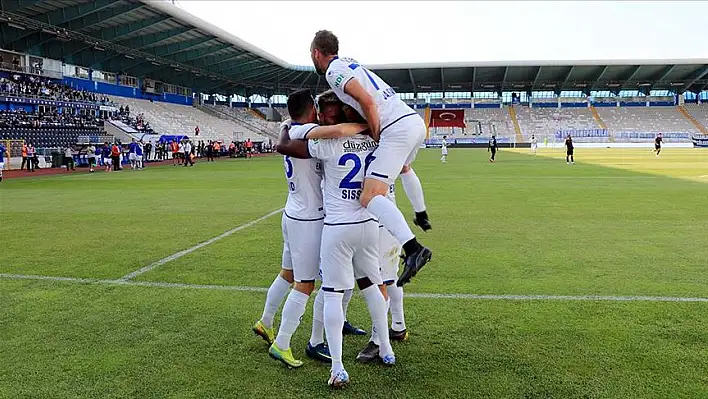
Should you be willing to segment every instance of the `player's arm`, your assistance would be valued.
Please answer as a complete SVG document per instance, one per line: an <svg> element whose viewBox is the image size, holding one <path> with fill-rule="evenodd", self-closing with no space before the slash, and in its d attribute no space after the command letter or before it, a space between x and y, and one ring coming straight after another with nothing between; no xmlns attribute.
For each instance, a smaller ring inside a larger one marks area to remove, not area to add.
<svg viewBox="0 0 708 399"><path fill-rule="evenodd" d="M306 139L315 139L334 138L351 137L360 134L367 133L368 126L366 124L352 123L341 123L341 124L326 126L318 126L309 131L306 135Z"/></svg>
<svg viewBox="0 0 708 399"><path fill-rule="evenodd" d="M283 155L288 156L296 158L305 159L311 158L308 149L308 145L307 140L291 140L287 128L281 130L281 134L279 142L276 147L276 151Z"/></svg>
<svg viewBox="0 0 708 399"><path fill-rule="evenodd" d="M356 79L351 79L344 85L344 92L356 100L361 106L367 120L371 133L371 137L378 142L380 137L380 119L376 104L373 98Z"/></svg>

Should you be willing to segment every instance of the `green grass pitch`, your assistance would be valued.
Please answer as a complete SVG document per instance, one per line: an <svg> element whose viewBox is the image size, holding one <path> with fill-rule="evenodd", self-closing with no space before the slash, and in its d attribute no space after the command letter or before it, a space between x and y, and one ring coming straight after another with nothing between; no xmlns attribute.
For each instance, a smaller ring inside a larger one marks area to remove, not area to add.
<svg viewBox="0 0 708 399"><path fill-rule="evenodd" d="M264 292L109 284L100 282L120 277L283 207L286 191L281 157L201 163L190 169L164 166L132 171L5 180L0 186L0 398L286 398L290 397L477 398L708 398L708 302L612 301L570 300L585 295L708 298L708 150L666 149L659 160L648 150L577 149L575 166L566 165L561 151L541 149L535 158L524 149L500 151L496 164L489 164L484 150L451 149L447 165L439 162L439 151L423 150L414 166L422 180L434 230L418 237L434 251L433 261L406 287L408 293L571 296L567 299L406 298L405 304L410 340L394 344L399 364L392 368L354 364L355 354L366 344L367 337L345 337L344 355L353 384L332 394L326 384L329 369L306 358L303 352L309 334L311 305L293 341L294 353L305 360L305 367L290 371L267 356L265 343L249 330L262 311ZM267 287L279 270L281 250L280 215L276 215L136 277L134 281L253 287ZM348 319L368 328L368 317L362 299L354 297ZM10 278L10 274L93 279L85 282ZM413 214L401 189L397 201L408 218Z"/></svg>

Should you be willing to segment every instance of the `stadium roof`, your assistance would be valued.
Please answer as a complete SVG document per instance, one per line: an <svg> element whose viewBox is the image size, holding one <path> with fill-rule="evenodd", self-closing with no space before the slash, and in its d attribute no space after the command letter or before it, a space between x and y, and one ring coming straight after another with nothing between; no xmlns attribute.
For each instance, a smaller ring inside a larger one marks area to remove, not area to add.
<svg viewBox="0 0 708 399"><path fill-rule="evenodd" d="M151 78L167 83L189 87L205 93L278 94L305 87L321 90L327 84L308 66L292 65L184 11L167 1L143 0L1 0L2 8L0 13L1 29L0 47L56 59L62 59L67 63L104 71ZM689 60L567 61L550 61L385 65L368 65L399 92L463 91L607 90L611 91L664 89L700 91L708 88L708 59ZM233 19L254 17L236 15Z"/></svg>

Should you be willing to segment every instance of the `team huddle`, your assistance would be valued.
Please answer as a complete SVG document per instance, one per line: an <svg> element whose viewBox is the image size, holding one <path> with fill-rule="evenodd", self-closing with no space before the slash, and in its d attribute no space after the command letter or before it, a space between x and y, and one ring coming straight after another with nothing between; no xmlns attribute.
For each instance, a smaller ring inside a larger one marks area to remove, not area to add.
<svg viewBox="0 0 708 399"><path fill-rule="evenodd" d="M431 228L427 213L421 184L411 165L425 136L425 124L418 114L396 96L395 91L376 75L353 60L338 57L338 39L330 31L318 31L311 45L312 60L318 73L324 76L332 89L315 98L305 89L289 95L287 104L291 119L283 123L277 151L284 155L284 164L289 193L282 219L284 245L281 271L269 288L262 317L252 329L270 344L268 354L292 368L304 365L292 353L290 339L298 327L317 279L322 281L314 301L312 333L304 353L309 357L332 365L328 385L335 387L345 386L350 380L342 360L343 332L366 333L346 322L346 310L354 285L358 286L368 308L372 325L371 339L356 358L361 362L378 361L388 366L397 362L390 340L402 341L408 337L403 308L403 287L432 258L432 252L419 243L395 202L394 184L398 176L415 212L414 223L425 231ZM281 323L276 335L273 319L283 300ZM398 275L399 259L403 257L403 271ZM389 330L388 315L390 310L392 323Z"/></svg>

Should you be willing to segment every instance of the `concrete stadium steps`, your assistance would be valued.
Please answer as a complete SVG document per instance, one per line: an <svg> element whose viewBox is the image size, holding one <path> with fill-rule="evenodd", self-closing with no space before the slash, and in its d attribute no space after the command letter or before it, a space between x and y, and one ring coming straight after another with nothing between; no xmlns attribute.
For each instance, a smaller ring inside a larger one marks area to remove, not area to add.
<svg viewBox="0 0 708 399"><path fill-rule="evenodd" d="M465 109L465 121L469 135L482 134L480 135L489 136L494 133L499 137L515 137L515 127L508 111L503 108L474 108L472 109ZM477 122L481 125L482 131L478 132L471 126Z"/></svg>
<svg viewBox="0 0 708 399"><path fill-rule="evenodd" d="M521 130L523 142L529 142L531 135L535 135L539 140L543 137L552 137L560 130L571 130L598 129L599 125L593 116L591 111L587 107L577 108L568 108L546 107L531 108L524 106L515 106L516 116Z"/></svg>
<svg viewBox="0 0 708 399"><path fill-rule="evenodd" d="M611 131L667 132L678 132L695 134L700 131L693 123L678 111L675 106L657 106L655 107L599 107L597 111Z"/></svg>
<svg viewBox="0 0 708 399"><path fill-rule="evenodd" d="M689 120L703 135L708 135L708 128L705 127L708 126L708 105L688 104L685 106L679 106L678 109L682 116Z"/></svg>
<svg viewBox="0 0 708 399"><path fill-rule="evenodd" d="M259 118L263 120L267 120L266 115L261 111L257 109L253 108L248 108L249 111L257 118Z"/></svg>
<svg viewBox="0 0 708 399"><path fill-rule="evenodd" d="M508 107L509 116L513 124L516 137L516 142L520 142L524 141L523 138L522 131L519 123L515 106L512 106Z"/></svg>
<svg viewBox="0 0 708 399"><path fill-rule="evenodd" d="M266 121L257 117L246 108L233 108L221 105L206 105L202 106L205 110L210 110L219 114L221 118L225 118L234 122L245 128L250 134L243 137L242 139L251 138L262 139L266 138L278 140L279 136L279 123Z"/></svg>
<svg viewBox="0 0 708 399"><path fill-rule="evenodd" d="M599 127L603 129L607 129L607 126L598 112L594 105L590 105L590 110Z"/></svg>
<svg viewBox="0 0 708 399"><path fill-rule="evenodd" d="M130 105L130 116L134 118L139 114L143 112L146 121L156 133L170 135L186 135L195 140L220 140L226 142L232 141L239 132L246 133L244 128L231 121L211 115L190 105L183 105L120 97L111 97L111 100L120 105ZM196 125L200 128L200 136L193 136Z"/></svg>

